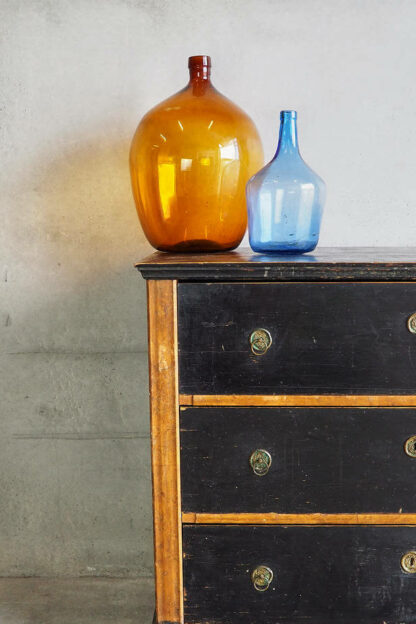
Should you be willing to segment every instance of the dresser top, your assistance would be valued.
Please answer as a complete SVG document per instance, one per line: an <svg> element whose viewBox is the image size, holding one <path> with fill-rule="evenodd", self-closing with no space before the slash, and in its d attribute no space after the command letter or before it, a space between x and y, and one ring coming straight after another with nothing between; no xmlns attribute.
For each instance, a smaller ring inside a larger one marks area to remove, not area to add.
<svg viewBox="0 0 416 624"><path fill-rule="evenodd" d="M346 247L328 248L322 247L311 253L300 255L291 255L281 254L265 255L254 253L248 248L240 248L235 251L216 253L186 254L175 254L156 252L146 257L135 265L145 279L173 279L181 281L366 281L416 281L416 248L374 247Z"/></svg>

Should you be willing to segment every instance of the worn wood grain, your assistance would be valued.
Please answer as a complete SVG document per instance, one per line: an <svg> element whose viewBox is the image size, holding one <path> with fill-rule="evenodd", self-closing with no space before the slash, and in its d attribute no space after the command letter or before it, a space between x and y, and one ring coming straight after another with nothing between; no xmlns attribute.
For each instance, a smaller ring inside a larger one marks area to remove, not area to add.
<svg viewBox="0 0 416 624"><path fill-rule="evenodd" d="M416 575L403 572L400 562L403 554L416 548L416 527L346 526L319 527L315 526L217 526L185 525L183 530L184 552L185 623L236 624L252 624L257 621L266 624L286 623L331 624L413 624L416 620ZM251 581L251 573L259 565L268 566L273 572L273 581L267 591L257 592Z"/></svg>
<svg viewBox="0 0 416 624"><path fill-rule="evenodd" d="M295 395L304 394L409 395L416 394L416 335L408 331L407 320L416 308L416 284L348 283L280 283L258 284L199 283L178 285L178 315L180 382L180 394L258 394ZM251 351L249 340L251 333L260 327L268 330L272 337L272 345L264 355L256 356Z"/></svg>
<svg viewBox="0 0 416 624"><path fill-rule="evenodd" d="M179 394L179 404L184 407L199 406L214 406L233 407L242 406L286 407L316 406L327 407L335 406L344 407L416 407L416 395L244 395L237 395L233 394L227 395L193 395Z"/></svg>
<svg viewBox="0 0 416 624"><path fill-rule="evenodd" d="M214 513L260 512L297 513L416 513L416 458L409 457L404 450L405 441L416 433L416 409L360 408L202 408L196 407L181 411L180 421L182 468L182 511ZM252 454L257 449L265 449L271 455L271 464L266 475L256 475L249 461Z"/></svg>
<svg viewBox="0 0 416 624"><path fill-rule="evenodd" d="M176 310L176 281L148 281L148 321L149 343L150 393L152 454L154 529L156 605L156 616L158 624L183 622L181 514L180 493L178 400L178 390Z"/></svg>
<svg viewBox="0 0 416 624"><path fill-rule="evenodd" d="M157 252L138 262L136 266L146 279L176 279L182 281L276 281L318 281L322 280L339 281L412 281L416 280L416 248L320 248L311 253L298 256L273 254L268 256L254 253L249 249L241 248L234 252L203 254L172 254Z"/></svg>
<svg viewBox="0 0 416 624"><path fill-rule="evenodd" d="M256 525L381 525L416 526L416 513L374 513L370 514L358 513L345 513L339 514L317 513L299 514L277 513L214 513L182 512L182 523L187 524Z"/></svg>

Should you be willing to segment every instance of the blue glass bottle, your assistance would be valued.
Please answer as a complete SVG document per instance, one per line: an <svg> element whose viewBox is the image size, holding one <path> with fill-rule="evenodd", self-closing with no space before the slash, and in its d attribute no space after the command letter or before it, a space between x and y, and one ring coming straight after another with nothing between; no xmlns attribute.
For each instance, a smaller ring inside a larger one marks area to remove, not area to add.
<svg viewBox="0 0 416 624"><path fill-rule="evenodd" d="M322 213L325 200L325 183L303 160L299 153L296 122L297 116L296 111L281 111L280 116L281 121L278 147L273 160L252 177L247 184L246 190L248 213L249 239L252 250L262 253L303 253L314 250L318 242Z"/></svg>

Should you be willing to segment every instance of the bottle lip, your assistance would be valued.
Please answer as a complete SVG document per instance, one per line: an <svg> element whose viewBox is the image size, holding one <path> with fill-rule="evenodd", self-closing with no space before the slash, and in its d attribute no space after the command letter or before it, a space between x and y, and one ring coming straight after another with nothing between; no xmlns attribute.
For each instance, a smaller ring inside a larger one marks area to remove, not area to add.
<svg viewBox="0 0 416 624"><path fill-rule="evenodd" d="M286 118L297 119L297 111L293 110L282 110L280 113L280 117L281 119Z"/></svg>
<svg viewBox="0 0 416 624"><path fill-rule="evenodd" d="M188 66L189 68L200 67L211 67L211 60L210 56L206 55L198 55L194 56L190 56L188 59Z"/></svg>

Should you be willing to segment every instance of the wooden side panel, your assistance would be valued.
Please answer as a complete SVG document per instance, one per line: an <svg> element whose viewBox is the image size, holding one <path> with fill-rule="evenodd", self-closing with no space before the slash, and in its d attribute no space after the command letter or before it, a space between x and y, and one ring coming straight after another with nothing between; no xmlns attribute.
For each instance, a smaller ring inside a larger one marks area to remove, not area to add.
<svg viewBox="0 0 416 624"><path fill-rule="evenodd" d="M186 525L183 530L184 554L185 624L252 624L256 622L263 624L414 624L416 620L416 574L405 573L400 565L403 555L416 549L416 529L411 527L343 526L326 527L310 526L218 526ZM266 566L274 573L267 591L256 591L251 576L258 566Z"/></svg>
<svg viewBox="0 0 416 624"><path fill-rule="evenodd" d="M176 296L177 282L169 280L151 281L147 284L148 298L149 355L153 490L156 608L156 623L161 624L183 623L182 560L180 490L179 449L179 421L177 357Z"/></svg>

